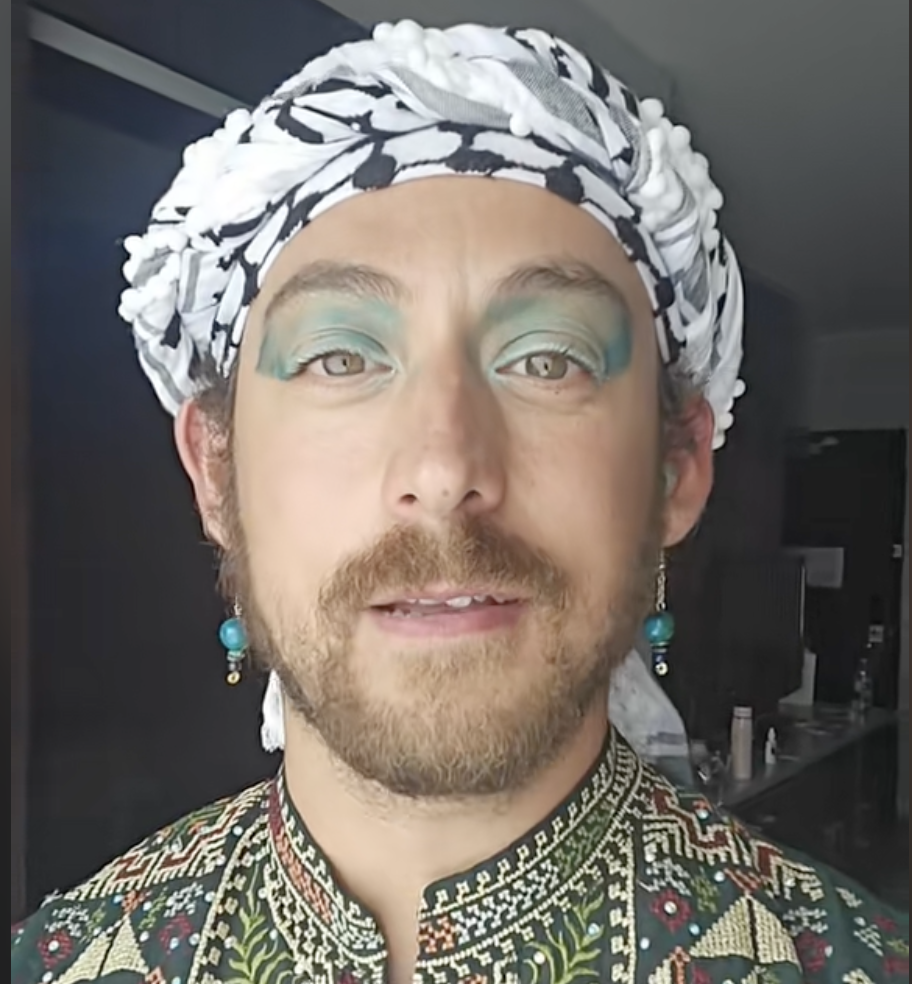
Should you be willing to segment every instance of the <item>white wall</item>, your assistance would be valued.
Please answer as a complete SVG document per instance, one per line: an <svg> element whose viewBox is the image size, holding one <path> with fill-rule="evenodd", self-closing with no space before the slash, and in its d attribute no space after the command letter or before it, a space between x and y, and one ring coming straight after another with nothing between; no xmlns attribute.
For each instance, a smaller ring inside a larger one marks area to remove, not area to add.
<svg viewBox="0 0 912 984"><path fill-rule="evenodd" d="M891 429L909 427L909 329L903 327L895 329L864 330L816 337L810 341L807 364L807 385L800 405L798 425L814 430ZM900 682L900 707L909 712L909 584L908 543L909 525L907 505L905 540L906 562L904 572ZM900 807L908 814L909 747L908 736L908 716L900 735Z"/></svg>
<svg viewBox="0 0 912 984"><path fill-rule="evenodd" d="M636 48L609 24L601 10L595 11L587 4L578 0L498 0L464 0L430 3L425 0L386 0L381 4L374 0L324 0L331 8L369 28L379 21L395 21L411 18L429 26L446 27L460 22L537 27L555 32L569 42L582 48L599 63L608 67L640 95L659 98L670 108L674 106L675 87L671 74Z"/></svg>

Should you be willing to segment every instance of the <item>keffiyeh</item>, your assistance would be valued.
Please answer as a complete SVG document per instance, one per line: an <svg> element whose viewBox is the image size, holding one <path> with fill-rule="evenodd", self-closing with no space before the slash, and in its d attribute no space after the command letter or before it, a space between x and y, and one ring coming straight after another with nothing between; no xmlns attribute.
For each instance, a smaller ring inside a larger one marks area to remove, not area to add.
<svg viewBox="0 0 912 984"><path fill-rule="evenodd" d="M243 335L246 317L272 263L285 244L314 218L356 194L430 176L473 175L518 181L547 189L590 213L613 233L638 269L652 301L662 357L698 384L715 413L717 448L732 422L731 407L745 388L738 377L742 351L743 295L736 257L715 226L723 198L710 178L706 158L692 150L689 131L668 121L658 100L639 101L626 86L566 43L542 31L497 29L472 24L439 31L404 22L377 26L372 40L343 45L310 62L252 111L235 110L214 134L188 147L175 182L154 207L147 232L126 239L127 260L120 314L132 327L140 362L164 407L172 414L197 391L203 356L211 356L220 373L230 374Z"/></svg>

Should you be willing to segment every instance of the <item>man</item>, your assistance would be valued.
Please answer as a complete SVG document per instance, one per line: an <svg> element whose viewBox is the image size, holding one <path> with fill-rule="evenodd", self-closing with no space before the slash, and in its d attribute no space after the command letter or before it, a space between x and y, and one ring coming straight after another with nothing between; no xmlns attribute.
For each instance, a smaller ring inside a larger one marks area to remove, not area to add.
<svg viewBox="0 0 912 984"><path fill-rule="evenodd" d="M233 114L219 133L192 148L144 237L130 240L122 314L132 325L142 366L176 421L176 439L208 536L222 553L222 585L234 614L221 629L233 682L250 652L273 674L270 740L286 747L279 777L165 829L13 931L13 982L473 982L645 982L683 984L836 982L854 984L907 980L907 920L884 911L854 886L751 835L696 794L680 792L642 763L605 720L611 672L627 655L646 615L660 668L672 625L663 603L663 551L685 537L701 514L739 383L742 296L735 258L714 227L721 199L687 133L565 44L541 32L464 27L440 33L406 22L318 58L250 114Z"/></svg>

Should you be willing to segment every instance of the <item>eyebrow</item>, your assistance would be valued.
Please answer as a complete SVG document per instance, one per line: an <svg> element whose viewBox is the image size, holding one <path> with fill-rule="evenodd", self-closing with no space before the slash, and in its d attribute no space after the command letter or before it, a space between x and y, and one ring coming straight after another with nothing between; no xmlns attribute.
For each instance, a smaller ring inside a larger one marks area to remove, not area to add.
<svg viewBox="0 0 912 984"><path fill-rule="evenodd" d="M535 263L519 267L500 280L495 286L492 295L492 304L528 295L547 294L587 295L609 302L629 315L629 307L620 289L606 277L593 267L581 261L558 259L545 259Z"/></svg>
<svg viewBox="0 0 912 984"><path fill-rule="evenodd" d="M410 293L402 282L383 272L367 266L327 261L307 265L289 279L269 302L264 317L268 321L284 307L303 296L334 293L366 299L382 299L393 304L401 304Z"/></svg>
<svg viewBox="0 0 912 984"><path fill-rule="evenodd" d="M285 283L269 302L264 316L267 321L276 315L280 309L303 296L332 293L348 295L364 299L381 299L395 305L401 305L411 294L407 287L395 277L369 266L330 261L323 261L303 267ZM546 258L531 264L519 266L497 282L490 293L489 303L493 305L519 297L541 294L587 295L607 301L629 316L629 307L620 289L592 266L583 262Z"/></svg>

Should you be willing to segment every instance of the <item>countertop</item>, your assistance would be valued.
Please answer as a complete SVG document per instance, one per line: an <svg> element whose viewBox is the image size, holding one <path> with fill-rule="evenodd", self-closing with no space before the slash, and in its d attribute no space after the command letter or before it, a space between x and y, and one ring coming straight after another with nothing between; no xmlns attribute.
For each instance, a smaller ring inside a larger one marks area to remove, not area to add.
<svg viewBox="0 0 912 984"><path fill-rule="evenodd" d="M901 715L897 712L872 707L861 719L852 717L848 708L817 705L809 708L783 707L775 718L759 722L755 745L754 775L750 780L738 782L724 775L701 787L711 800L727 808L741 805L794 778L812 766L884 728L898 725ZM769 726L777 729L778 755L776 764L767 767L763 761L763 748L765 736Z"/></svg>

